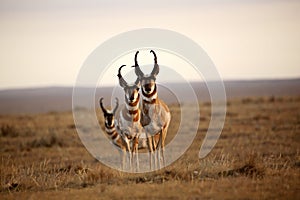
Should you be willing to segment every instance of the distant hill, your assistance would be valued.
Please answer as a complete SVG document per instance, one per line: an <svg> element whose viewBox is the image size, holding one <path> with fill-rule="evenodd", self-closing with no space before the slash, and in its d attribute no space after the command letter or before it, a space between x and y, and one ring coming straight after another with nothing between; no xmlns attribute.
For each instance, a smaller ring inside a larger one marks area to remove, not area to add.
<svg viewBox="0 0 300 200"><path fill-rule="evenodd" d="M68 111L72 109L72 95L73 87L47 87L45 88L15 89L9 90L4 90L0 91L0 114L34 113L42 113L54 111L56 112L63 111ZM226 81L224 82L226 93L228 99L249 97L266 96L300 96L300 79L292 79L290 80L265 80L243 81ZM162 99L168 103L176 103L177 101L176 95L181 97L184 102L189 102L190 98L190 94L186 88L186 85L182 83L171 83L164 86L160 85L158 89L159 95ZM191 85L195 92L199 101L201 102L209 101L209 94L205 83L201 82L192 82ZM113 87L104 87L102 88L98 88L95 92L95 101L97 105L99 97L103 97L109 103ZM88 92L94 92L92 88L80 88L79 92L82 102L86 101L85 97ZM125 99L121 87L116 87L115 92L113 96L119 97L120 100ZM176 88L176 94L172 94L172 92L167 89L167 87Z"/></svg>

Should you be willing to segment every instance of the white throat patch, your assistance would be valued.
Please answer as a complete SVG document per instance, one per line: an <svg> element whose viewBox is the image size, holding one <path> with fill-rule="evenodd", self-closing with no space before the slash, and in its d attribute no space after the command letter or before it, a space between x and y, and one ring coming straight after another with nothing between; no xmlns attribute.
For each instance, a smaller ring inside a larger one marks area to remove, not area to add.
<svg viewBox="0 0 300 200"><path fill-rule="evenodd" d="M146 102L150 102L154 100L155 99L157 99L157 93L155 93L155 94L148 98L149 97L142 96L143 100L148 101Z"/></svg>
<svg viewBox="0 0 300 200"><path fill-rule="evenodd" d="M139 108L139 103L136 104L138 105L132 106L131 106L127 104L124 105L126 105L126 109L132 111L140 109Z"/></svg>

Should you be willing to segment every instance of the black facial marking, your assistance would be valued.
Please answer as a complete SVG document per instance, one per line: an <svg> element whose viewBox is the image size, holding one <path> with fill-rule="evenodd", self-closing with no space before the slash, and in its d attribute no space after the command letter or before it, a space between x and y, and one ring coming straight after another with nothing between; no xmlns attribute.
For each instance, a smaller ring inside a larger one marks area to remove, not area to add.
<svg viewBox="0 0 300 200"><path fill-rule="evenodd" d="M130 141L132 138L132 136L130 135L126 135L126 136Z"/></svg>
<svg viewBox="0 0 300 200"><path fill-rule="evenodd" d="M139 87L135 85L131 86L127 86L126 88L124 88L125 93L128 94L129 98L128 100L133 101L134 99L134 95L137 91L138 94L139 88ZM125 96L127 96L126 94Z"/></svg>
<svg viewBox="0 0 300 200"><path fill-rule="evenodd" d="M108 113L104 115L104 116L106 120L105 124L106 124L107 127L112 127L113 126L114 116L113 114Z"/></svg>

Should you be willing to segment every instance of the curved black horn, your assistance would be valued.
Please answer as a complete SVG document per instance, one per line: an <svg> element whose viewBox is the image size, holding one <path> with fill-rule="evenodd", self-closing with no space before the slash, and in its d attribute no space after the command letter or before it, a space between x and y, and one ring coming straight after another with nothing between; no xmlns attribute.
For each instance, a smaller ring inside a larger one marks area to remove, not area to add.
<svg viewBox="0 0 300 200"><path fill-rule="evenodd" d="M113 113L115 116L115 112L117 111L119 105L119 101L118 98L115 98L116 102L116 105L114 109L113 108Z"/></svg>
<svg viewBox="0 0 300 200"><path fill-rule="evenodd" d="M117 75L119 79L119 82L120 86L124 88L125 87L128 85L126 81L124 79L121 74L121 69L125 66L127 65L123 65L119 68L118 73L118 75Z"/></svg>
<svg viewBox="0 0 300 200"><path fill-rule="evenodd" d="M154 57L154 67L151 73L151 75L156 76L157 76L157 75L159 72L159 65L157 63L157 58L156 53L152 50L151 49L150 53L153 53Z"/></svg>
<svg viewBox="0 0 300 200"><path fill-rule="evenodd" d="M103 98L104 97L102 97L99 102L100 102L100 106L104 114L107 114L107 112L105 108L103 106L103 102L102 104Z"/></svg>
<svg viewBox="0 0 300 200"><path fill-rule="evenodd" d="M150 53L153 53L154 57L154 61L156 65L157 63L157 58L156 53L152 50L151 49Z"/></svg>
<svg viewBox="0 0 300 200"><path fill-rule="evenodd" d="M138 77L143 77L144 75L144 74L141 70L138 64L137 57L137 56L139 52L138 50L135 55L135 66L132 67L135 67L135 72Z"/></svg>

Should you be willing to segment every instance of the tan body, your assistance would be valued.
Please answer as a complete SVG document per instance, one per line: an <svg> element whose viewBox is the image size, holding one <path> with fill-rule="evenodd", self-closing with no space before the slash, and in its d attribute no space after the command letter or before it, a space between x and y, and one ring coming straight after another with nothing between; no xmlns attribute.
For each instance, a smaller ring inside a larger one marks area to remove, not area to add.
<svg viewBox="0 0 300 200"><path fill-rule="evenodd" d="M150 168L154 167L155 169L156 167L160 168L160 156L162 156L163 164L165 165L164 153L165 141L167 135L167 131L171 120L171 114L166 104L161 100L157 98L150 101L148 98L143 100L142 109L142 124L144 128L148 140L148 144L150 155ZM157 152L155 157L154 152ZM154 160L154 163L151 161Z"/></svg>
<svg viewBox="0 0 300 200"><path fill-rule="evenodd" d="M103 98L101 98L100 101L100 106L102 110L104 117L104 119L105 131L111 142L117 149L119 151L120 155L121 168L124 169L125 164L126 150L126 143L123 139L118 133L116 129L116 117L115 117L117 109L118 109L118 100L116 97L116 107L112 110L111 110L104 108L102 101L103 101Z"/></svg>
<svg viewBox="0 0 300 200"><path fill-rule="evenodd" d="M118 126L117 127L117 132L123 137L126 143L127 152L128 151L136 151L138 147L138 140L140 136L140 135L144 133L144 129L141 125L140 118L141 114L140 110L135 114L130 114L128 109L127 109L125 105L122 110L117 114L117 122Z"/></svg>
<svg viewBox="0 0 300 200"><path fill-rule="evenodd" d="M155 99L152 104L145 101L143 101L142 108L142 124L146 132L152 136L156 134L162 130L163 128L168 126L170 122L171 116L169 109L165 103L161 100L159 99Z"/></svg>
<svg viewBox="0 0 300 200"><path fill-rule="evenodd" d="M138 150L140 134L144 134L144 130L141 124L141 112L139 108L139 102L140 98L139 89L140 86L138 78L134 84L128 84L123 78L121 74L121 69L126 65L122 65L119 69L118 78L119 76L119 82L120 86L124 89L125 99L125 105L117 115L117 131L122 138L126 142L126 147L129 157L131 170L135 170L138 171L139 169ZM135 166L132 167L132 160L135 160Z"/></svg>
<svg viewBox="0 0 300 200"><path fill-rule="evenodd" d="M163 101L159 99L157 94L156 77L159 72L159 66L157 63L157 58L155 53L152 49L149 53L153 53L154 57L154 65L153 69L151 73L147 75L144 74L138 65L137 56L139 52L137 51L135 55L135 72L139 79L141 83L142 87L142 97L143 101L142 106L142 124L145 130L148 141L148 145L150 154L150 169L152 169L152 160L154 160L154 168L160 168L160 152L162 155L162 159L164 166L165 164L164 154L165 140L167 135L167 131L171 120L171 114L167 105Z"/></svg>

